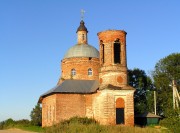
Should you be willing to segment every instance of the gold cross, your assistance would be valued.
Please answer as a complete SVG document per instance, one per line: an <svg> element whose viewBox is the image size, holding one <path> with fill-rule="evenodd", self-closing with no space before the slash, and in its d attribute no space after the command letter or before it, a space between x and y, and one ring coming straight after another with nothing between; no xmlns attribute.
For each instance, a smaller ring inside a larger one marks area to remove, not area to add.
<svg viewBox="0 0 180 133"><path fill-rule="evenodd" d="M81 20L85 19L84 18L85 11L82 9L81 10Z"/></svg>

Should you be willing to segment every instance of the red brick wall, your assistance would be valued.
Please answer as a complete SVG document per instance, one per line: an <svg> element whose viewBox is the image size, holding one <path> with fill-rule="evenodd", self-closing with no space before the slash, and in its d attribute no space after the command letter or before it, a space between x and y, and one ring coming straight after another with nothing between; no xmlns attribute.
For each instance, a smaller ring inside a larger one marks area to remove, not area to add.
<svg viewBox="0 0 180 133"><path fill-rule="evenodd" d="M61 76L60 80L65 79L75 79L94 80L98 80L99 76L99 59L97 58L91 58L84 57L80 58L71 58L63 59L61 63L61 70L62 68ZM76 74L75 76L71 76L71 70L74 69L76 70ZM93 71L93 75L88 75L88 70L90 67ZM59 81L59 85L61 82L62 81Z"/></svg>
<svg viewBox="0 0 180 133"><path fill-rule="evenodd" d="M101 84L99 89L103 89L103 87L109 84L113 85L114 86L122 87L127 85L127 73L126 54L126 33L125 31L117 30L106 30L108 31L99 32L98 35L100 47L100 67L99 80ZM115 64L114 61L114 43L118 38L120 42L120 62L119 64ZM103 57L103 44L104 46L104 58ZM104 60L104 62L103 63L103 58Z"/></svg>
<svg viewBox="0 0 180 133"><path fill-rule="evenodd" d="M56 94L52 94L54 95L47 96L46 98L43 98L42 103L42 127L47 126L49 126L56 122Z"/></svg>
<svg viewBox="0 0 180 133"><path fill-rule="evenodd" d="M82 94L52 94L54 95L47 96L43 98L42 103L42 127L49 126L50 126L63 120L68 119L75 116L84 117L86 116L86 105L90 110L92 106L91 105L92 100L91 96L93 95L88 95L86 99L86 95ZM86 103L87 100L87 105ZM91 111L92 113L92 110Z"/></svg>
<svg viewBox="0 0 180 133"><path fill-rule="evenodd" d="M65 119L68 119L75 116L85 117L85 104L86 98L85 100L85 95L81 94L57 94L57 100L56 107L57 115L57 119L56 117L57 122L61 121Z"/></svg>
<svg viewBox="0 0 180 133"><path fill-rule="evenodd" d="M113 49L114 51L113 47L114 49L113 45L117 38L120 39L121 49L121 53L120 58L121 56L121 62L122 66L126 66L126 34L128 34L124 31L120 30L105 30L107 31L103 31L98 33L100 52L100 65L106 66L113 65L114 63L114 56L113 51L114 53ZM105 61L103 64L102 59L102 44L104 44L105 54L105 58L104 56Z"/></svg>

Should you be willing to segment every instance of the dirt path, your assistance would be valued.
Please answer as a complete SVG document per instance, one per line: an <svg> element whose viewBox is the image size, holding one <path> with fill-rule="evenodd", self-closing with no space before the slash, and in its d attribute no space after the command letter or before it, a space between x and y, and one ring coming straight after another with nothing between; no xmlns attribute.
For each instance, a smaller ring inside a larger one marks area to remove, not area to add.
<svg viewBox="0 0 180 133"><path fill-rule="evenodd" d="M25 131L18 129L9 129L7 130L0 130L0 133L38 133L36 132Z"/></svg>

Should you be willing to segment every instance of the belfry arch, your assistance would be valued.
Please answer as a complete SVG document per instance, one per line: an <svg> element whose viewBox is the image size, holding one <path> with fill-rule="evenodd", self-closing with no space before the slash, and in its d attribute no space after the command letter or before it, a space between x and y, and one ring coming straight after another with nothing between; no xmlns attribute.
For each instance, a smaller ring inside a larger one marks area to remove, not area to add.
<svg viewBox="0 0 180 133"><path fill-rule="evenodd" d="M114 43L114 64L120 64L121 60L120 51L121 53L121 48L119 39L117 38Z"/></svg>

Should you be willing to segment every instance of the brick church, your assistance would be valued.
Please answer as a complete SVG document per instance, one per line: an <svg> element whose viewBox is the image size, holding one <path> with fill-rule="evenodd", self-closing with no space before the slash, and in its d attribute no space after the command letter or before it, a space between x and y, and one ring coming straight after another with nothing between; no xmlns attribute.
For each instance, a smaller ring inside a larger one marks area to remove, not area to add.
<svg viewBox="0 0 180 133"><path fill-rule="evenodd" d="M75 116L93 118L101 124L108 125L122 124L132 126L134 125L134 98L133 98L135 89L128 85L127 80L127 70L126 47L126 32L122 30L107 30L97 33L99 40L99 51L95 48L88 44L88 31L83 20L81 20L80 25L76 31L77 35L77 43L73 46L65 53L64 57L61 62L61 75L59 80L56 86L40 96L39 101L42 105L42 127L50 126L63 120L68 119Z"/></svg>

